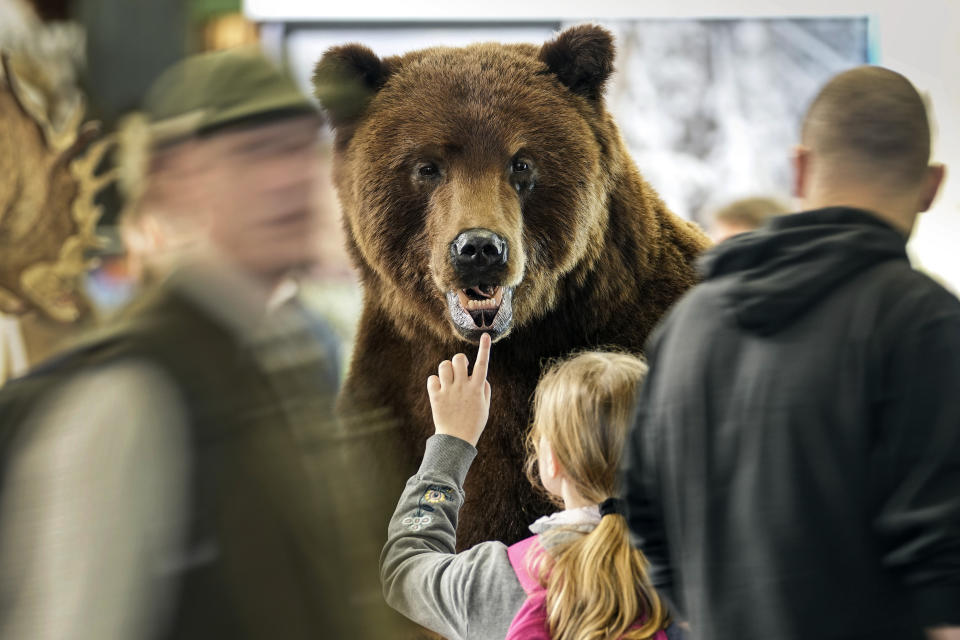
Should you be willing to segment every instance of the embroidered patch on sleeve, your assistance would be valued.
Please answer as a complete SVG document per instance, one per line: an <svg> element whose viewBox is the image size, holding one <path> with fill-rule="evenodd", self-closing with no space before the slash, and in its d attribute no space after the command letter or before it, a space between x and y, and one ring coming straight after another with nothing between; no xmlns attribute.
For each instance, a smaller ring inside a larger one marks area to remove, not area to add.
<svg viewBox="0 0 960 640"><path fill-rule="evenodd" d="M413 516L409 516L404 518L401 522L404 525L411 531L419 531L432 522L432 517L428 515L417 515Z"/></svg>
<svg viewBox="0 0 960 640"><path fill-rule="evenodd" d="M432 504L444 503L450 499L451 490L447 487L435 485L430 485L427 489L421 499L421 503L424 502Z"/></svg>
<svg viewBox="0 0 960 640"><path fill-rule="evenodd" d="M425 491L418 500L418 506L415 513L411 516L406 517L401 520L401 524L405 525L410 531L419 531L432 522L432 516L423 512L435 512L434 505L452 501L453 490L448 487L440 485L428 485Z"/></svg>

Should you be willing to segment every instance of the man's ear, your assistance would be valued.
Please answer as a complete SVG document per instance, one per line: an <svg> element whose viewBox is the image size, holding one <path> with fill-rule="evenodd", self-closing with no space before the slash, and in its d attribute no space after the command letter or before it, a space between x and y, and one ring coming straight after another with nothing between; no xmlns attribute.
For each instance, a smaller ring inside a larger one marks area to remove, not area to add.
<svg viewBox="0 0 960 640"><path fill-rule="evenodd" d="M142 244L142 248L144 252L152 255L167 248L169 238L167 236L169 232L166 235L162 226L154 215L149 213L144 213L141 219L141 223L136 231L139 232L139 240Z"/></svg>
<svg viewBox="0 0 960 640"><path fill-rule="evenodd" d="M921 194L921 200L919 204L918 212L925 212L931 207L937 195L945 177L946 171L946 167L941 163L933 163L927 169Z"/></svg>
<svg viewBox="0 0 960 640"><path fill-rule="evenodd" d="M799 199L804 199L807 194L809 180L810 162L810 149L802 145L796 145L793 149L791 160L793 172L792 195Z"/></svg>
<svg viewBox="0 0 960 640"><path fill-rule="evenodd" d="M604 28L594 25L581 25L564 30L553 40L544 44L540 51L539 57L564 85L574 93L596 101L602 96L604 87L612 72L615 50L611 33Z"/></svg>
<svg viewBox="0 0 960 640"><path fill-rule="evenodd" d="M362 115L373 96L384 86L391 72L390 67L368 48L359 44L349 44L328 49L315 67L313 77L314 92L328 116L333 127L337 129L352 123Z"/></svg>

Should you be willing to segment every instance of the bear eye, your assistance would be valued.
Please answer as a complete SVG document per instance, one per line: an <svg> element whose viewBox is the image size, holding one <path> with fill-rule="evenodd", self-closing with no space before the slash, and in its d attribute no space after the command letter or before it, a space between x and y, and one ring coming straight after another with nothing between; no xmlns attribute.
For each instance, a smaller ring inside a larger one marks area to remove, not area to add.
<svg viewBox="0 0 960 640"><path fill-rule="evenodd" d="M418 176L423 178L427 178L436 176L439 172L437 165L433 163L426 163L418 166L417 172Z"/></svg>
<svg viewBox="0 0 960 640"><path fill-rule="evenodd" d="M534 164L523 152L519 152L510 160L510 182L519 195L525 195L532 191L537 177L537 171Z"/></svg>

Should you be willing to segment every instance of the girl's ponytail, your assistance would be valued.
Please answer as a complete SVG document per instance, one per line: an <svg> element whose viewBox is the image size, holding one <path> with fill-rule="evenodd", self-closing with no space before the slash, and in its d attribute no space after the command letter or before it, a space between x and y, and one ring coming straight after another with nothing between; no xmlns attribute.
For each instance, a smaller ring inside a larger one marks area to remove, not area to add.
<svg viewBox="0 0 960 640"><path fill-rule="evenodd" d="M547 590L547 619L551 637L555 640L604 640L620 638L631 640L650 638L667 623L667 612L651 584L647 574L648 563L642 554L630 544L626 522L622 515L611 514L604 517L592 532L550 547L550 561L539 568L541 579Z"/></svg>

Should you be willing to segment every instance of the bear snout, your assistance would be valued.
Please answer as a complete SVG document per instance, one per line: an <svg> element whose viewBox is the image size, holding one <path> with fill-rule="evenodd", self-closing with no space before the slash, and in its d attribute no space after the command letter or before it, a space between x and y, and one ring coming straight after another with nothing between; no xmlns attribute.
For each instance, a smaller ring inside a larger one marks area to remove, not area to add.
<svg viewBox="0 0 960 640"><path fill-rule="evenodd" d="M512 300L513 288L504 282L508 272L509 244L506 238L490 229L482 228L470 228L459 233L449 245L449 258L456 282L454 288L446 292L449 314L454 327L461 337L474 342L478 341L482 333L490 333L494 341L508 333L512 324Z"/></svg>
<svg viewBox="0 0 960 640"><path fill-rule="evenodd" d="M489 229L475 228L463 231L450 243L450 256L455 271L460 280L470 286L483 282L491 282L502 276L506 270L508 255L508 241Z"/></svg>

